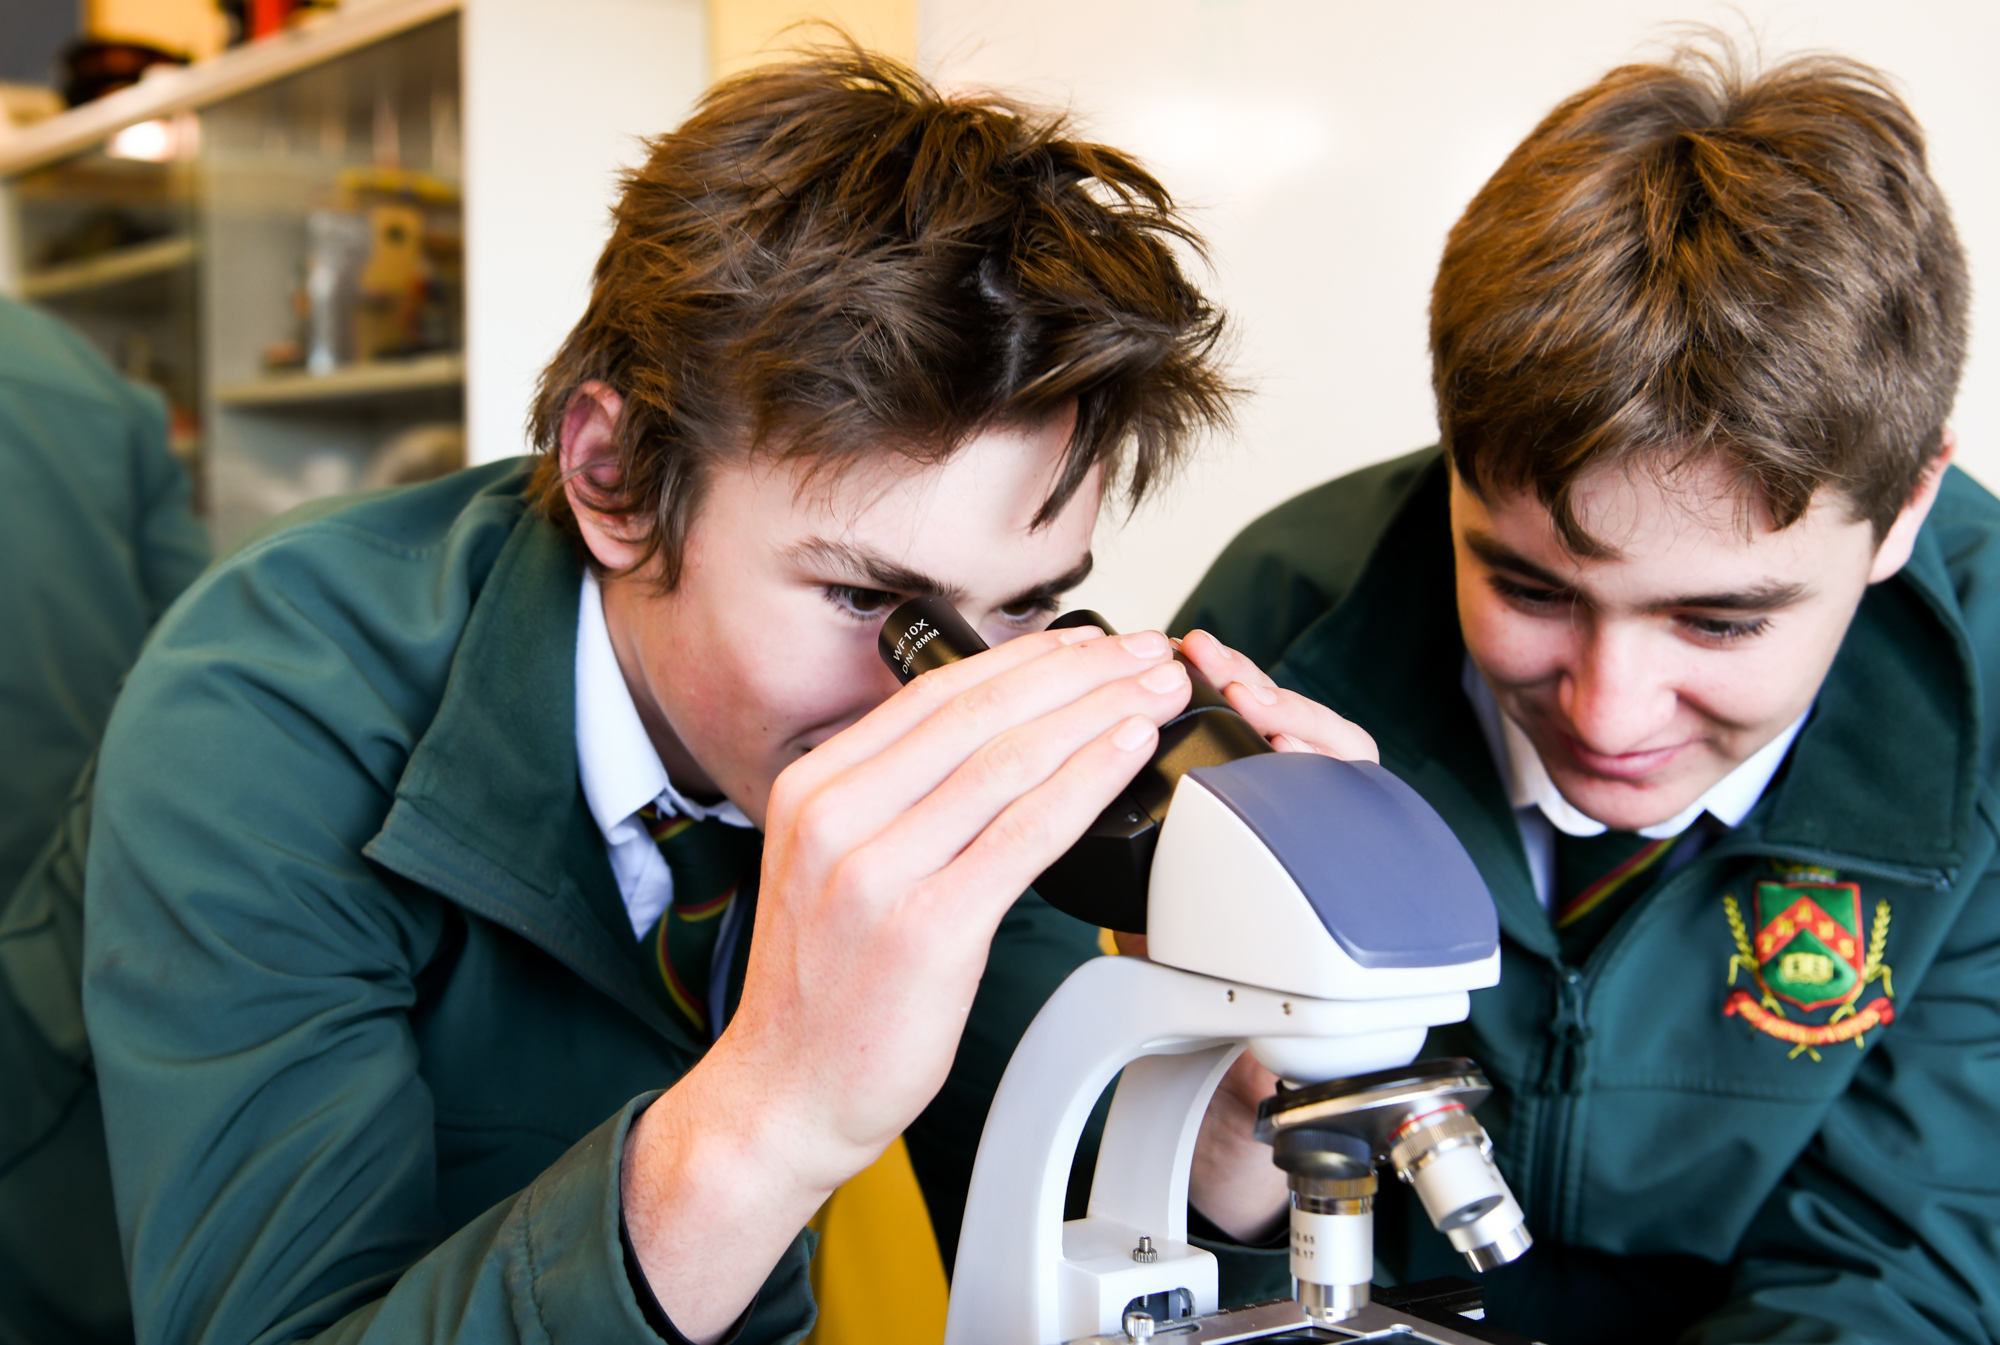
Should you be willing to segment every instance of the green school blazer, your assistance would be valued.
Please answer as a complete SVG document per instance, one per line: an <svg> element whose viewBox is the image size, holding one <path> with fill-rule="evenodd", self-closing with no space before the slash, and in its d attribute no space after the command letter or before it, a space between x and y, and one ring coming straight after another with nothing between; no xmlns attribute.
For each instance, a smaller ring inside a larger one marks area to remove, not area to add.
<svg viewBox="0 0 2000 1345"><path fill-rule="evenodd" d="M102 749L89 840L82 998L99 1081L137 1337L142 1342L360 1341L653 1342L621 1253L618 1171L630 1119L706 1048L654 1000L576 770L573 668L581 569L571 544L523 501L527 467L518 460L298 514L213 567L161 625L120 700ZM1004 920L949 1082L906 1137L949 1264L978 1136L1001 1070L1028 1021L1065 975L1096 952L1094 931L1027 894ZM741 1340L796 1341L814 1321L803 1230L761 1290ZM732 972L732 1008L748 940Z"/></svg>
<svg viewBox="0 0 2000 1345"><path fill-rule="evenodd" d="M1373 733L1384 762L1444 815L1479 866L1498 907L1504 950L1500 985L1473 994L1470 1022L1434 1032L1427 1052L1476 1057L1497 1088L1480 1113L1537 1241L1518 1263L1483 1276L1493 1324L1546 1342L1970 1342L2000 1339L2000 881L1995 872L2000 734L1985 705L2000 704L2000 502L1953 469L1904 573L1869 590L1783 769L1743 824L1641 898L1580 965L1567 965L1534 890L1514 816L1460 680L1465 655L1457 624L1445 463L1430 449L1314 488L1253 523L1228 548L1174 621L1176 633L1202 626ZM1387 1182L1377 1222L1381 1271L1388 1280L1467 1272L1396 1183Z"/></svg>
<svg viewBox="0 0 2000 1345"><path fill-rule="evenodd" d="M0 1341L107 1345L131 1339L96 1097L76 994L81 928L80 872L46 862L22 882L50 840L150 626L208 561L206 536L190 510L188 480L167 449L166 417L157 396L120 378L76 333L44 314L0 298Z"/></svg>

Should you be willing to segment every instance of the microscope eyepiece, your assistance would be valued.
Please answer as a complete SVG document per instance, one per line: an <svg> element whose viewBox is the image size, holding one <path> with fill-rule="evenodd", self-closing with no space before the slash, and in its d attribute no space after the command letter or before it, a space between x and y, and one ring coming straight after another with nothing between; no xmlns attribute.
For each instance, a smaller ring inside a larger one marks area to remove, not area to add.
<svg viewBox="0 0 2000 1345"><path fill-rule="evenodd" d="M989 648L949 601L935 595L913 598L897 607L884 624L878 637L878 652L902 683L907 683L923 673L983 652Z"/></svg>
<svg viewBox="0 0 2000 1345"><path fill-rule="evenodd" d="M1272 751L1264 739L1241 718L1183 655L1174 654L1188 672L1193 689L1187 709L1161 727L1159 742L1150 761L1070 850L1034 881L1034 891L1060 911L1101 927L1134 934L1146 931L1146 903L1153 853L1176 786L1187 771ZM984 651L988 646L947 600L931 595L906 601L892 612L878 636L878 652L904 684L924 672ZM1084 608L1063 614L1049 625L1055 629L1094 624L1108 635L1118 633L1101 615Z"/></svg>

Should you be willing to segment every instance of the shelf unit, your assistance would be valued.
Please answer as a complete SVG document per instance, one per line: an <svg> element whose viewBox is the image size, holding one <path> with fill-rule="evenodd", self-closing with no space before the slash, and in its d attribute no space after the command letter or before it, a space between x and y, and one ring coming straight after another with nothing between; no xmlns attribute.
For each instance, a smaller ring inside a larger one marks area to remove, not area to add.
<svg viewBox="0 0 2000 1345"><path fill-rule="evenodd" d="M199 249L194 237L174 236L115 249L77 261L50 265L20 276L20 296L32 300L51 300L102 290L153 277L192 265Z"/></svg>
<svg viewBox="0 0 2000 1345"><path fill-rule="evenodd" d="M463 388L465 364L462 352L448 351L401 360L379 360L346 365L322 375L302 370L273 371L255 379L224 385L215 390L217 403L229 407L312 407L328 403Z"/></svg>
<svg viewBox="0 0 2000 1345"><path fill-rule="evenodd" d="M220 549L296 502L377 483L397 464L434 460L455 427L475 463L519 453L536 375L583 307L616 176L645 137L677 125L707 82L707 17L700 0L347 0L339 9L192 67L159 69L135 86L0 138L0 291L46 308L77 327L129 376L157 385L173 409L173 444L195 472L198 502ZM378 342L387 300L374 280L366 340L349 333L301 369L315 342L310 257L336 227L313 222L316 211L365 216L380 256L385 205L417 208L435 305L389 329L411 339Z"/></svg>

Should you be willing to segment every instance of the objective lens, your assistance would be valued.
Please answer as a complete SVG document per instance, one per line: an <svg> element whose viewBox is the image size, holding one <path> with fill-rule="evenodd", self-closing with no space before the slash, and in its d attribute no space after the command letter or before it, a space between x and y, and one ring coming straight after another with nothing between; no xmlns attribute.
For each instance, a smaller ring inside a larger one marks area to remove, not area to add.
<svg viewBox="0 0 2000 1345"><path fill-rule="evenodd" d="M1351 1318L1368 1305L1374 1268L1372 1204L1377 1187L1376 1178L1326 1179L1291 1174L1289 1181L1291 1192L1290 1235L1290 1271L1295 1280L1295 1297L1311 1318L1325 1325Z"/></svg>
<svg viewBox="0 0 2000 1345"><path fill-rule="evenodd" d="M1413 1186L1433 1223L1465 1257L1473 1269L1480 1272L1515 1260L1533 1244L1522 1211L1491 1159L1491 1140L1476 1119L1459 1104L1453 1103L1405 1122L1397 1131L1390 1147L1390 1160L1400 1179Z"/></svg>
<svg viewBox="0 0 2000 1345"><path fill-rule="evenodd" d="M1370 1147L1363 1138L1338 1131L1301 1128L1281 1132L1273 1141L1275 1163L1286 1172L1290 1194L1290 1267L1297 1301L1316 1324L1330 1325L1353 1317L1369 1304L1374 1265L1372 1204L1377 1188Z"/></svg>

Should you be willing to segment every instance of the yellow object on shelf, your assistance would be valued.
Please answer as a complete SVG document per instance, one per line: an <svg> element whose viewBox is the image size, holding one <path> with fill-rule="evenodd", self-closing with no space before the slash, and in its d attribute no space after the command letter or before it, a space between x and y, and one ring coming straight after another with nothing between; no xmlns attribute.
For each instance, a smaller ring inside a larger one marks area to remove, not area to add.
<svg viewBox="0 0 2000 1345"><path fill-rule="evenodd" d="M810 1274L820 1316L808 1340L813 1345L939 1345L944 1333L947 1293L944 1269L926 1207L903 1140L899 1137L875 1163L835 1192L811 1223L821 1236Z"/></svg>

